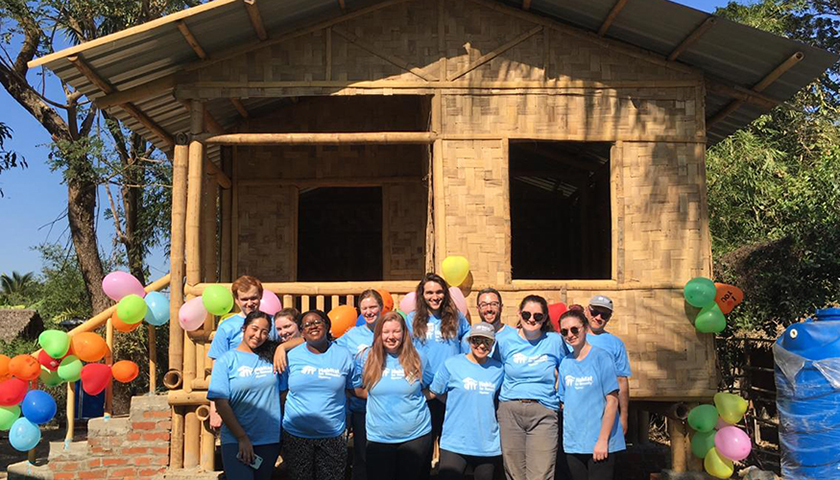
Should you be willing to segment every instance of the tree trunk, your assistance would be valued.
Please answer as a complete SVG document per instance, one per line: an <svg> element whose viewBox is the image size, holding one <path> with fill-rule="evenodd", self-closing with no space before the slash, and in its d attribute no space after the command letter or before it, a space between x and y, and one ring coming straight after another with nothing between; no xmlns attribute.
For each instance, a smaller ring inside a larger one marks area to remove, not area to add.
<svg viewBox="0 0 840 480"><path fill-rule="evenodd" d="M104 271L99 253L95 228L96 184L80 178L67 180L68 200L68 218L71 236L80 268L90 300L93 315L109 307L113 303L104 293L101 286L104 275Z"/></svg>

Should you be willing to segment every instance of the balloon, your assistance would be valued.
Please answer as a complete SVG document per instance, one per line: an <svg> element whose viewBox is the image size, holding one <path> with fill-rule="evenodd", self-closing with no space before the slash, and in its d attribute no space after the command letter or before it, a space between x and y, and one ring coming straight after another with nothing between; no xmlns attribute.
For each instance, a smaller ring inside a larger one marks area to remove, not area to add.
<svg viewBox="0 0 840 480"><path fill-rule="evenodd" d="M74 355L67 355L61 362L57 371L59 377L63 380L69 382L73 382L79 380L83 365L79 358Z"/></svg>
<svg viewBox="0 0 840 480"><path fill-rule="evenodd" d="M220 317L218 324L221 325L221 323L230 318L239 315L238 313L229 313L225 315Z"/></svg>
<svg viewBox="0 0 840 480"><path fill-rule="evenodd" d="M450 287L449 291L453 302L460 312L465 315L467 314L467 305L466 300L463 295L460 289L456 287Z"/></svg>
<svg viewBox="0 0 840 480"><path fill-rule="evenodd" d="M161 326L169 322L170 316L170 304L168 298L164 295L162 293L153 291L148 293L145 297L144 300L147 306L146 314L144 318L147 323L154 326Z"/></svg>
<svg viewBox="0 0 840 480"><path fill-rule="evenodd" d="M704 466L707 473L715 477L722 479L728 479L734 472L733 462L727 458L721 457L714 446L708 452L704 460Z"/></svg>
<svg viewBox="0 0 840 480"><path fill-rule="evenodd" d="M717 411L714 405L704 404L693 408L689 413L687 420L690 426L695 430L699 432L708 432L712 431L717 423L718 417Z"/></svg>
<svg viewBox="0 0 840 480"><path fill-rule="evenodd" d="M63 358L67 353L70 347L70 337L66 332L57 330L46 330L39 335L38 342L42 349L52 358Z"/></svg>
<svg viewBox="0 0 840 480"><path fill-rule="evenodd" d="M39 377L41 364L35 357L25 354L20 354L11 359L8 367L10 375L11 374L15 377L25 381L30 381Z"/></svg>
<svg viewBox="0 0 840 480"><path fill-rule="evenodd" d="M403 297L400 301L399 305L399 309L407 314L408 314L414 311L416 307L416 292L410 292Z"/></svg>
<svg viewBox="0 0 840 480"><path fill-rule="evenodd" d="M714 303L716 294L716 290L714 282L704 277L696 277L688 282L684 288L684 296L687 302L691 305L700 308L706 307Z"/></svg>
<svg viewBox="0 0 840 480"><path fill-rule="evenodd" d="M137 378L139 372L139 368L136 363L128 360L122 360L112 365L111 370L114 379L122 383L127 383Z"/></svg>
<svg viewBox="0 0 840 480"><path fill-rule="evenodd" d="M179 310L179 322L182 328L187 331L193 331L198 329L203 326L207 313L202 301L201 297L196 297L182 304Z"/></svg>
<svg viewBox="0 0 840 480"><path fill-rule="evenodd" d="M95 333L91 332L84 332L72 336L71 345L73 355L79 359L86 362L96 362L102 359L109 351L109 349L104 339Z"/></svg>
<svg viewBox="0 0 840 480"><path fill-rule="evenodd" d="M0 354L0 382L11 378L11 375L8 370L8 366L11 359L8 356Z"/></svg>
<svg viewBox="0 0 840 480"><path fill-rule="evenodd" d="M205 309L210 313L217 316L227 314L233 307L234 301L233 296L230 290L220 285L209 285L204 290L201 296Z"/></svg>
<svg viewBox="0 0 840 480"><path fill-rule="evenodd" d="M382 314L386 313L394 309L394 301L392 296L388 290L380 288L375 290L380 294L381 298L382 296L383 303Z"/></svg>
<svg viewBox="0 0 840 480"><path fill-rule="evenodd" d="M561 302L548 305L549 317L554 327L554 331L560 331L559 320L560 316L568 310L567 306L562 302Z"/></svg>
<svg viewBox="0 0 840 480"><path fill-rule="evenodd" d="M46 368L51 371L57 370L61 360L50 357L44 350L40 350L38 354L38 360L42 368Z"/></svg>
<svg viewBox="0 0 840 480"><path fill-rule="evenodd" d="M59 385L65 381L59 376L58 371L52 371L43 366L42 365L41 372L39 378L40 382L49 387L53 387Z"/></svg>
<svg viewBox="0 0 840 480"><path fill-rule="evenodd" d="M744 431L735 426L727 426L718 431L715 436L714 441L715 447L721 456L734 461L739 461L745 459L749 454L752 447L750 438Z"/></svg>
<svg viewBox="0 0 840 480"><path fill-rule="evenodd" d="M129 333L135 330L140 327L141 323L128 324L122 321L119 317L115 309L111 317L111 322L114 329L120 332L125 333Z"/></svg>
<svg viewBox="0 0 840 480"><path fill-rule="evenodd" d="M28 382L22 380L17 378L11 378L0 383L0 406L8 407L17 405L22 401L26 394L28 387Z"/></svg>
<svg viewBox="0 0 840 480"><path fill-rule="evenodd" d="M402 316L404 320L407 319L407 314L401 310L397 309L396 312Z"/></svg>
<svg viewBox="0 0 840 480"><path fill-rule="evenodd" d="M719 429L732 425L724 420L725 419L720 418L719 419L715 427L715 430L721 430Z"/></svg>
<svg viewBox="0 0 840 480"><path fill-rule="evenodd" d="M355 325L357 314L355 307L348 305L341 305L334 308L328 313L331 323L331 333L333 337L337 338L344 334L349 329Z"/></svg>
<svg viewBox="0 0 840 480"><path fill-rule="evenodd" d="M726 327L726 320L718 305L713 303L712 305L704 308L700 311L695 319L694 325L699 332L706 333L721 333Z"/></svg>
<svg viewBox="0 0 840 480"><path fill-rule="evenodd" d="M118 316L124 323L131 324L137 323L143 320L148 308L142 297L133 294L129 294L120 300L117 306L116 312Z"/></svg>
<svg viewBox="0 0 840 480"><path fill-rule="evenodd" d="M714 395L714 402L721 418L729 424L735 424L740 422L747 410L748 406L747 401L739 396L730 393L720 392Z"/></svg>
<svg viewBox="0 0 840 480"><path fill-rule="evenodd" d="M461 285L467 277L471 268L468 260L462 256L447 256L443 261L441 265L442 276L450 286L456 287Z"/></svg>
<svg viewBox="0 0 840 480"><path fill-rule="evenodd" d="M39 427L25 418L18 418L13 424L9 431L9 440L12 447L19 451L24 452L31 450L40 442L41 434Z"/></svg>
<svg viewBox="0 0 840 480"><path fill-rule="evenodd" d="M107 387L111 380L112 376L110 366L100 363L89 363L82 368L81 375L82 387L85 392L90 395L97 395L103 391Z"/></svg>
<svg viewBox="0 0 840 480"><path fill-rule="evenodd" d="M113 300L118 302L128 295L132 294L142 297L146 295L142 284L134 277L128 273L120 271L114 271L105 276L102 282L103 290L107 296Z"/></svg>
<svg viewBox="0 0 840 480"><path fill-rule="evenodd" d="M270 291L271 290L264 289L262 297L260 303L259 310L263 312L273 316L283 308L280 300L275 293Z"/></svg>
<svg viewBox="0 0 840 480"><path fill-rule="evenodd" d="M728 314L738 305L744 300L744 294L742 290L735 286L722 283L715 283L716 291L715 301L724 315Z"/></svg>
<svg viewBox="0 0 840 480"><path fill-rule="evenodd" d="M715 446L715 439L716 431L713 430L708 432L695 432L691 439L691 450L694 455L699 458L704 458L710 449Z"/></svg>
<svg viewBox="0 0 840 480"><path fill-rule="evenodd" d="M44 424L50 421L55 415L57 410L57 406L53 397L47 392L40 390L31 390L26 395L21 404L21 411L26 419L35 424Z"/></svg>
<svg viewBox="0 0 840 480"><path fill-rule="evenodd" d="M20 417L21 411L20 407L15 405L16 406L4 407L0 407L0 431L8 431L12 426L15 421Z"/></svg>

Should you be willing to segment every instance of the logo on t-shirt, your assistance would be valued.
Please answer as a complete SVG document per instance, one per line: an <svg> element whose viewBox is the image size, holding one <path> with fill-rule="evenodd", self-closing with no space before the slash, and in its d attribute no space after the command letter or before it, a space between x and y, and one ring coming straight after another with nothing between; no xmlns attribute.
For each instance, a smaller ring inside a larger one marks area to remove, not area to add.
<svg viewBox="0 0 840 480"><path fill-rule="evenodd" d="M494 394L496 390L496 386L493 382L481 381L479 384L479 393L483 395Z"/></svg>
<svg viewBox="0 0 840 480"><path fill-rule="evenodd" d="M573 388L579 390L592 385L593 383L593 376L576 377L572 375L568 375L564 377L565 381L565 386L568 388Z"/></svg>
<svg viewBox="0 0 840 480"><path fill-rule="evenodd" d="M525 355L521 353L517 353L513 355L513 362L517 364L520 364L525 363L528 361L528 357Z"/></svg>
<svg viewBox="0 0 840 480"><path fill-rule="evenodd" d="M273 373L273 367L267 365L265 366L261 366L254 368L247 366L240 366L237 370L237 378L245 378L253 376L256 378L261 378Z"/></svg>
<svg viewBox="0 0 840 480"><path fill-rule="evenodd" d="M463 382L465 391L466 390L475 390L478 388L479 382L474 379L473 379L469 377L465 378Z"/></svg>
<svg viewBox="0 0 840 480"><path fill-rule="evenodd" d="M307 365L302 368L301 372L302 374L311 375L316 373L317 369L316 367Z"/></svg>
<svg viewBox="0 0 840 480"><path fill-rule="evenodd" d="M514 363L519 364L527 363L529 367L530 366L534 366L548 361L548 356L544 354L540 355L531 356L527 356L521 353L515 353L512 358Z"/></svg>

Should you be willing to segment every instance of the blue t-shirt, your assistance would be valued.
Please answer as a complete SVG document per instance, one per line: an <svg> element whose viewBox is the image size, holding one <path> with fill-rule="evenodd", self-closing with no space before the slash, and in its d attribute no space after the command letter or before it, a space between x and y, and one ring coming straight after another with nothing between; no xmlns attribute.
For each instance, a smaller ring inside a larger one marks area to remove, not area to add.
<svg viewBox="0 0 840 480"><path fill-rule="evenodd" d="M498 345L501 342L507 337L511 335L517 335L518 330L514 327L507 325L503 325L501 329L496 332L495 341L491 353L491 358L500 362L501 362L501 357ZM462 353L468 353L472 350L469 341L469 332L462 338L461 345L461 349Z"/></svg>
<svg viewBox="0 0 840 480"><path fill-rule="evenodd" d="M346 404L346 389L351 389L355 365L352 355L347 349L332 343L325 353L320 354L312 353L305 344L288 352L288 366L283 375L287 378L287 387L289 392L286 398L283 427L290 434L298 437L313 439L338 437L346 428L345 408Z"/></svg>
<svg viewBox="0 0 840 480"><path fill-rule="evenodd" d="M599 334L588 333L587 338L587 342L594 346L602 349L609 353L613 359L617 376L622 377L631 377L631 371L627 351L624 342L613 334L606 332Z"/></svg>
<svg viewBox="0 0 840 480"><path fill-rule="evenodd" d="M563 448L566 453L591 454L599 436L606 403L606 395L619 390L613 359L609 353L597 347L592 347L586 357L581 362L570 356L566 357L560 365L558 398L564 403L563 414ZM625 449L624 435L616 412L608 446L608 452L617 452Z"/></svg>
<svg viewBox="0 0 840 480"><path fill-rule="evenodd" d="M227 351L235 349L242 342L242 329L245 318L242 314L237 314L223 321L217 328L209 350L206 354L213 359L218 359ZM268 339L274 341L280 341L272 320L270 324Z"/></svg>
<svg viewBox="0 0 840 480"><path fill-rule="evenodd" d="M500 395L500 401L507 401L521 399L530 399L537 400L542 406L556 411L559 407L555 386L556 382L556 371L564 357L568 354L567 346L558 334L549 331L537 340L533 342L523 339L519 334L507 336L498 344L504 368L504 379Z"/></svg>
<svg viewBox="0 0 840 480"><path fill-rule="evenodd" d="M368 391L367 410L365 418L367 440L382 443L401 443L421 437L431 431L431 416L422 389L427 388L433 378L428 363L421 354L422 370L422 379L415 379L410 383L406 380L404 371L397 356L387 354L381 379ZM362 379L363 367L371 350L367 350L357 358L356 376L353 383L356 388L362 388Z"/></svg>
<svg viewBox="0 0 840 480"><path fill-rule="evenodd" d="M216 360L209 385L207 396L208 400L227 399L237 419L253 445L266 445L280 442L281 418L280 391L285 389L285 378L274 372L273 365L255 354L232 349ZM226 444L235 444L239 442L224 424L221 430L221 443Z"/></svg>
<svg viewBox="0 0 840 480"><path fill-rule="evenodd" d="M336 344L344 347L348 349L354 357L358 356L373 344L374 336L373 331L365 325L353 327L336 340ZM354 396L349 399L349 409L353 412L365 412L366 408L366 400Z"/></svg>
<svg viewBox="0 0 840 480"><path fill-rule="evenodd" d="M430 390L437 395L447 394L445 415L440 443L440 448L463 455L484 456L494 456L501 455L499 426L496 416L495 399L503 380L504 372L502 364L491 358L482 365L470 361L464 353L446 360L443 366L436 374Z"/></svg>
<svg viewBox="0 0 840 480"><path fill-rule="evenodd" d="M461 353L461 341L465 335L469 332L470 325L466 318L458 311L458 325L456 337L451 339L444 339L440 331L441 319L435 316L430 314L428 318L426 337L425 341L412 337L415 348L428 360L433 374L437 372L441 367L446 359ZM409 334L411 335L413 331L413 322L416 312L411 312L406 319Z"/></svg>

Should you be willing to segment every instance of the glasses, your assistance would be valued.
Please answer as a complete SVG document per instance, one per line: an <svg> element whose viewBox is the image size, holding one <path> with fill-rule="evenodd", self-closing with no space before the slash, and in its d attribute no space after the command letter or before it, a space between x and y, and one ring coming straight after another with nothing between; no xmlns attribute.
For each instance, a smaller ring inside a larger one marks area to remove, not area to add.
<svg viewBox="0 0 840 480"><path fill-rule="evenodd" d="M610 319L612 315L612 312L605 312L596 310L589 306L589 310L590 314L593 318L600 315L601 318L606 321Z"/></svg>
<svg viewBox="0 0 840 480"><path fill-rule="evenodd" d="M324 325L324 321L319 319L317 320L310 320L303 324L303 328L306 329Z"/></svg>
<svg viewBox="0 0 840 480"><path fill-rule="evenodd" d="M534 323L542 322L546 318L545 314L541 313L534 313L533 316ZM525 311L519 312L523 321L529 321L532 317L532 313Z"/></svg>
<svg viewBox="0 0 840 480"><path fill-rule="evenodd" d="M492 307L497 308L501 306L501 303L497 301L492 301L494 302L483 302L478 304L479 308L483 309L488 307Z"/></svg>
<svg viewBox="0 0 840 480"><path fill-rule="evenodd" d="M560 329L560 332L563 337L567 337L570 333L573 335L578 335L580 332L582 330L578 327L572 327L569 329Z"/></svg>
<svg viewBox="0 0 840 480"><path fill-rule="evenodd" d="M488 338L478 337L474 338L470 337L470 343L476 346L484 345L488 350L489 349L491 348L494 342L494 341Z"/></svg>

